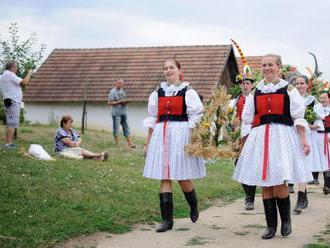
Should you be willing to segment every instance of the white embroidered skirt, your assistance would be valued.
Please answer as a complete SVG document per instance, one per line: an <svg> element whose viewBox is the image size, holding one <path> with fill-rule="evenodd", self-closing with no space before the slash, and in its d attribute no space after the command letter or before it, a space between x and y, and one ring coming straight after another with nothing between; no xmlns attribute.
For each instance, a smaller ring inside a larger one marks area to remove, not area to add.
<svg viewBox="0 0 330 248"><path fill-rule="evenodd" d="M311 152L309 156L307 156L309 166L310 166L312 172L321 172L329 170L328 163L328 159L324 151L324 133L319 133L316 131L311 131L313 132L309 133L307 137L311 147ZM327 148L326 153L330 150L328 149Z"/></svg>
<svg viewBox="0 0 330 248"><path fill-rule="evenodd" d="M286 182L295 183L304 183L312 180L312 176L311 171L306 162L301 145L300 144L299 137L295 130L295 127L271 123L269 129L268 163L267 165L266 176L265 180L262 177L263 171L265 135L266 124L259 126L252 129L245 143L241 153L234 172L233 179L237 181L248 185L265 186L265 187L270 186L280 185Z"/></svg>
<svg viewBox="0 0 330 248"><path fill-rule="evenodd" d="M188 122L167 122L164 139L164 121L156 124L149 144L143 176L149 178L163 180L161 179L178 180L182 180L202 178L206 175L206 171L204 161L202 158L190 156L184 153L184 147L189 141L190 131Z"/></svg>

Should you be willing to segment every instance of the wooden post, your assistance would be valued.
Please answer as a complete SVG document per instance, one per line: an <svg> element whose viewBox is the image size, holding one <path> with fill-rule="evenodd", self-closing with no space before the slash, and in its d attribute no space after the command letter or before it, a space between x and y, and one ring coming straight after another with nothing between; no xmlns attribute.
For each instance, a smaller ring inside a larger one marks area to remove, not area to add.
<svg viewBox="0 0 330 248"><path fill-rule="evenodd" d="M87 113L86 114L86 109L87 101L84 101L83 104L82 120L81 127L81 133L84 134L85 128L85 122L86 118L85 117Z"/></svg>
<svg viewBox="0 0 330 248"><path fill-rule="evenodd" d="M83 135L86 128L87 130L87 112L86 108L87 104L87 88L89 80L90 79L86 79L84 85L84 91L83 108L82 117L81 128L81 132Z"/></svg>

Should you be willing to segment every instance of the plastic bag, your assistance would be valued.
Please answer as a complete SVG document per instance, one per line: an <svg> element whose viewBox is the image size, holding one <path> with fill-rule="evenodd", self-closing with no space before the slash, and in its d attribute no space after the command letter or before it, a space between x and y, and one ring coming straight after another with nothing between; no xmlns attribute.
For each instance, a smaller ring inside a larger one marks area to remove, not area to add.
<svg viewBox="0 0 330 248"><path fill-rule="evenodd" d="M41 160L53 160L53 158L45 151L41 145L37 144L31 144L29 148L28 153L34 157Z"/></svg>

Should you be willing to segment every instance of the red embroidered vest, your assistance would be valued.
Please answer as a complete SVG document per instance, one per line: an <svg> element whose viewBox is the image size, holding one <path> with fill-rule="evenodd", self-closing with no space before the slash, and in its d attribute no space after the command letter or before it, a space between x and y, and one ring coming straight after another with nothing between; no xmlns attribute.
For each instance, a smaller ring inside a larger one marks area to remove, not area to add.
<svg viewBox="0 0 330 248"><path fill-rule="evenodd" d="M290 114L290 101L286 86L280 89L273 93L262 93L260 90L256 89L254 97L255 110L255 114L253 123L253 127L270 123L277 123L292 126L293 122L292 118Z"/></svg>
<svg viewBox="0 0 330 248"><path fill-rule="evenodd" d="M324 132L328 132L326 133L330 132L330 116L326 116L324 120L323 119L324 128Z"/></svg>
<svg viewBox="0 0 330 248"><path fill-rule="evenodd" d="M238 97L237 106L236 104L237 108L237 115L235 115L239 118L240 122L242 119L242 115L246 99L247 98L243 95L241 95Z"/></svg>
<svg viewBox="0 0 330 248"><path fill-rule="evenodd" d="M186 87L176 93L176 96L165 96L165 91L161 88L158 89L158 109L157 122L172 121L188 121L188 117L186 111L185 95L187 90L187 87Z"/></svg>

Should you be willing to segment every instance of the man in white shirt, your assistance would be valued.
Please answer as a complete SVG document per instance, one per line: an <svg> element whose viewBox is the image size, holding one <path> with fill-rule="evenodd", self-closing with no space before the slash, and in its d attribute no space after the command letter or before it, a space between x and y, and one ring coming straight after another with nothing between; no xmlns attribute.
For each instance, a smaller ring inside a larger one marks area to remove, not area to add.
<svg viewBox="0 0 330 248"><path fill-rule="evenodd" d="M0 87L4 102L4 107L6 118L6 138L5 136L6 141L5 148L12 148L16 146L13 144L15 129L19 127L20 111L22 99L22 94L21 85L27 85L29 82L34 71L29 70L26 77L23 79L16 75L18 69L16 60L11 60L6 63L5 67L5 71L3 73L0 78Z"/></svg>

